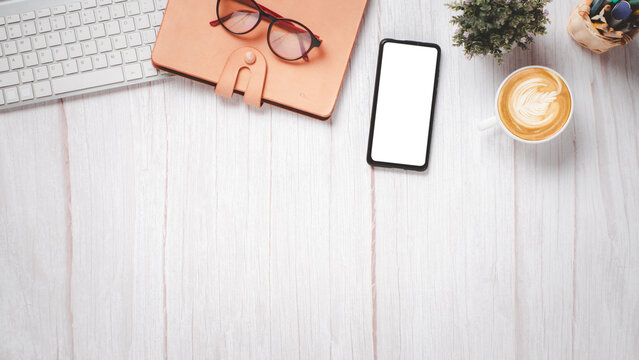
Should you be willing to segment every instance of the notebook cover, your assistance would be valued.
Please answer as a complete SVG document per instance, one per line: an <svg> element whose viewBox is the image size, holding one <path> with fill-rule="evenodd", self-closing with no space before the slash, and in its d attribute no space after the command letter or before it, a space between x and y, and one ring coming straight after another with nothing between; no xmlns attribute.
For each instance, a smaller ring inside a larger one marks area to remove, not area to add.
<svg viewBox="0 0 639 360"><path fill-rule="evenodd" d="M268 21L262 21L256 29L245 35L233 35L220 26L212 28L208 23L216 18L216 0L170 0L168 4L153 52L152 59L156 67L213 85L217 83L227 59L234 50L247 46L256 48L266 57L268 68L262 97L264 102L279 106L321 119L328 119L332 114L366 5L367 0L262 0L257 2L285 17L299 21L324 40L321 47L313 49L309 54L309 63L302 60L291 62L281 60L269 50L267 39ZM243 70L238 78L235 91L243 95L251 73Z"/></svg>

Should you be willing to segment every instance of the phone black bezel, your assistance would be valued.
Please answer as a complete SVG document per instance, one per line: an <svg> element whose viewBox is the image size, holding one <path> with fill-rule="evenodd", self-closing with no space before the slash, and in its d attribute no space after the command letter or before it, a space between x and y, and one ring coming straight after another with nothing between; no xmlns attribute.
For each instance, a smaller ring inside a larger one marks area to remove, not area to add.
<svg viewBox="0 0 639 360"><path fill-rule="evenodd" d="M381 41L379 51L372 110L367 155L367 160L368 164L374 167L397 168L406 170L419 171L423 172L428 168L431 139L433 127L433 122L435 107L438 85L441 54L441 49L437 44L431 43L392 39L386 38ZM437 51L437 58L433 93L428 136L426 154L424 165L418 166L402 164L381 162L373 160L371 155L376 114L382 64L384 47L386 43L395 43L408 45L435 48Z"/></svg>

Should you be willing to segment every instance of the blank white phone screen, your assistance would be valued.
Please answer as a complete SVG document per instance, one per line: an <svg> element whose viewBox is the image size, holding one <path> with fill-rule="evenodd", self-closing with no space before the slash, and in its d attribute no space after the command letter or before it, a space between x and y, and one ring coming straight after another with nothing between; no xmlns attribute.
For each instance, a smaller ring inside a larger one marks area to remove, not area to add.
<svg viewBox="0 0 639 360"><path fill-rule="evenodd" d="M388 42L384 44L381 68L379 78L377 104L371 150L372 161L415 166L425 166L429 135L430 121L437 66L438 52L436 48Z"/></svg>

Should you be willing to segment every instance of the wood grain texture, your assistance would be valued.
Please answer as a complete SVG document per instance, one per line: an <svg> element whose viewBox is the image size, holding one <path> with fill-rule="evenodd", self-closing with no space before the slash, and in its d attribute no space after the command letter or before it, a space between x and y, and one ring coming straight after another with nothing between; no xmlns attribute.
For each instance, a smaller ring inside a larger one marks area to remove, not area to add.
<svg viewBox="0 0 639 360"><path fill-rule="evenodd" d="M529 52L514 51L501 66L491 59L465 59L460 49L451 46L450 13L441 0L370 1L333 118L324 123L268 106L258 109L247 108L238 97L229 100L213 96L213 88L179 78L0 113L0 338L0 359L218 359L448 359L635 359L639 349L639 107L629 94L639 93L639 48L636 43L598 57L575 45L564 30L572 6L568 0L550 4L552 26ZM444 49L429 169L425 174L369 168L365 159L378 42L385 37L436 42ZM545 145L520 145L495 129L479 134L476 122L493 114L493 94L508 72L534 63L560 71L572 86L576 102L574 121L561 137Z"/></svg>

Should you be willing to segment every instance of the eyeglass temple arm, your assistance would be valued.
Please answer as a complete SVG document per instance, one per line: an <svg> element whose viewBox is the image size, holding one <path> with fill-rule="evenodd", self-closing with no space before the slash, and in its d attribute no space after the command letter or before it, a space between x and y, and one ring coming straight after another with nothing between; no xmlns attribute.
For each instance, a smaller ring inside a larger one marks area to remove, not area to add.
<svg viewBox="0 0 639 360"><path fill-rule="evenodd" d="M230 14L225 16L220 19L216 19L212 21L209 22L210 25L214 27L219 26L221 22L223 22L229 19L232 15L233 14Z"/></svg>

